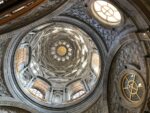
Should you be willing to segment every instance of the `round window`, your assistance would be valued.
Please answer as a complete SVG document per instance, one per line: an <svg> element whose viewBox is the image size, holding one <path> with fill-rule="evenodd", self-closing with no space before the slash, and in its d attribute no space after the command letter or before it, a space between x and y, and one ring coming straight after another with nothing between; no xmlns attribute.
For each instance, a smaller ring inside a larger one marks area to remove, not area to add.
<svg viewBox="0 0 150 113"><path fill-rule="evenodd" d="M145 95L145 85L143 80L139 74L135 71L131 70L127 70L127 71L122 73L122 77L120 81L121 91L123 97L129 105L130 103L131 105L132 106L136 106L134 107L141 105L142 101L143 102Z"/></svg>
<svg viewBox="0 0 150 113"><path fill-rule="evenodd" d="M123 19L123 18L120 11L113 5L107 1L101 0L93 0L90 4L90 11L93 16L101 23L104 25L111 27L117 26L121 24Z"/></svg>
<svg viewBox="0 0 150 113"><path fill-rule="evenodd" d="M100 77L101 69L101 56L99 50L97 46L90 36L77 26L62 22L55 22L46 24L37 27L25 34L25 36L19 39L14 51L14 54L11 62L14 68L11 68L11 72L13 72L13 80L18 89L22 92L22 96L25 96L27 99L40 105L57 108L68 106L75 104L81 101L87 97L94 89Z"/></svg>

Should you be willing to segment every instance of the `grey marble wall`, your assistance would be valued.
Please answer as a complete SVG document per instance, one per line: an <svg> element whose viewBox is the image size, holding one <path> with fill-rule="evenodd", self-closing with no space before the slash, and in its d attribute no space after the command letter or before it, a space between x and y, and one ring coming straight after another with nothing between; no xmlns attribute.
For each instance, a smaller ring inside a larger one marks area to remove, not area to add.
<svg viewBox="0 0 150 113"><path fill-rule="evenodd" d="M102 60L107 60L107 65L105 67L105 71L107 71L103 77L102 78L103 86L100 90L101 95L97 101L90 107L82 113L137 113L142 113L144 110L145 104L147 103L145 99L145 102L137 109L133 109L125 107L121 104L120 103L120 97L116 87L117 81L116 81L120 73L125 67L127 65L131 65L142 71L141 72L143 77L148 88L148 82L147 84L146 77L148 77L144 74L149 70L147 68L148 64L146 63L144 59L146 55L145 50L147 51L147 55L149 56L150 52L149 42L145 41L144 44L139 41L142 40L138 38L137 27L133 21L131 21L131 18L125 14L124 16L125 18L124 24L122 26L115 28L108 29L100 25L99 22L92 18L88 13L84 3L83 5L80 1L69 9L62 13L60 16L66 16L71 17L85 23L97 32L97 33L102 40L107 49L107 57ZM3 62L6 49L11 39L8 39L8 37L13 38L17 37L20 34L19 31L15 31L10 33L6 34L0 36L0 97L12 97L8 90L4 80L3 67ZM0 112L3 113L28 113L28 112L18 108L6 107L0 107ZM30 29L31 26L26 26L28 27L21 29L20 33L21 32L22 32L26 29ZM41 23L45 20L44 19L37 22ZM48 17L45 17L46 21L48 21ZM148 111L148 107L147 106L146 111ZM129 33L134 33L132 34Z"/></svg>

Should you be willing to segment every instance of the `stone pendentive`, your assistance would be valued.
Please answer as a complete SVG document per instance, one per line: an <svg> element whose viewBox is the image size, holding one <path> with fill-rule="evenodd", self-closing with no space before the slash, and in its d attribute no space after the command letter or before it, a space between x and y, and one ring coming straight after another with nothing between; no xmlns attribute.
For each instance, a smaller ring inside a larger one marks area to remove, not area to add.
<svg viewBox="0 0 150 113"><path fill-rule="evenodd" d="M147 76L145 74L146 70L146 66L144 60L143 61L144 52L142 46L139 42L135 40L127 44L120 49L115 56L115 57L112 63L111 68L109 75L108 88L108 97L109 111L111 111L113 113L140 113L144 105L144 101L146 92L145 84L147 84L146 81ZM137 88L135 84L138 84L138 87L141 87L139 88ZM124 89L124 86L127 86L127 89ZM124 77L128 77L126 78L124 80ZM135 74L138 73L140 74ZM123 75L122 73L123 71Z"/></svg>
<svg viewBox="0 0 150 113"><path fill-rule="evenodd" d="M102 39L106 45L108 50L113 46L113 44L116 40L120 40L118 39L122 37L119 35L124 35L124 33L130 33L128 32L134 31L136 30L135 26L132 21L128 18L127 19L125 14L123 14L123 17L125 17L124 23L122 25L115 28L111 27L113 28L108 28L104 27L97 21L93 18L92 17L88 11L88 8L86 8L91 6L84 7L86 6L82 4L84 3L78 3L74 5L69 9L60 15L72 16L70 17L72 17L80 20L86 23L91 26L97 31L99 35Z"/></svg>

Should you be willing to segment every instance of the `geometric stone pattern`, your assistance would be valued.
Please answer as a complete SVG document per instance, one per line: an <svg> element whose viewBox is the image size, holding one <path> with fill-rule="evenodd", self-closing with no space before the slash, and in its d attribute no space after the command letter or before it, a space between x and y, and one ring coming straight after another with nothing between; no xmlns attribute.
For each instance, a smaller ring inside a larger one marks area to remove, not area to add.
<svg viewBox="0 0 150 113"><path fill-rule="evenodd" d="M109 109L110 113L140 113L142 106L141 106L137 109L132 109L123 107L120 103L121 100L117 90L116 85L119 82L118 77L123 70L125 69L125 65L129 64L139 69L141 69L141 68L146 71L146 67L142 67L145 65L142 58L143 58L144 54L143 49L141 45L138 41L133 41L122 47L120 49L115 56L115 57L111 65L110 73L109 74L108 95L108 99ZM87 13L86 7L82 4L78 3L62 14L63 15L67 16L67 15L82 21L86 23L91 26L94 30L96 30L99 35L102 39L107 47L108 51L109 50L115 41L118 40L120 34L128 29L132 29L135 27L132 23L132 22L127 19L124 25L118 28L108 29L103 27L95 20L90 17ZM8 41L9 43L9 39L0 39L0 96L10 96L10 95L7 89L2 76L3 72L2 71L3 60L5 49L7 46ZM106 113L102 111L104 106L103 103L103 97L101 96L95 104L85 111L82 113ZM0 107L0 112L3 113L29 113L26 111L22 111L24 110L8 107ZM142 76L145 81L146 77ZM150 44L149 42L145 42L149 44L146 45ZM150 56L150 50L149 51L148 50ZM108 90L106 89L101 89L104 90ZM146 49L150 49L149 47Z"/></svg>
<svg viewBox="0 0 150 113"><path fill-rule="evenodd" d="M108 50L116 40L119 40L117 39L122 37L118 37L121 33L125 32L127 33L136 28L135 27L135 26L127 17L124 24L116 28L114 28L108 29L100 25L99 22L94 19L87 13L87 9L82 3L78 2L78 3L74 5L69 9L62 14L63 15L72 17L82 21L86 23L90 26L95 30L96 30L98 34L102 39L107 47Z"/></svg>
<svg viewBox="0 0 150 113"><path fill-rule="evenodd" d="M87 9L83 4L79 3L74 5L71 8L61 15L70 16L74 18L78 18L77 19L82 21L86 23L91 26L94 30L96 30L98 34L102 39L107 47L107 49L111 49L110 48L116 40L119 40L117 39L122 37L116 37L128 29L134 29L134 26L130 21L129 22L127 18L126 23L123 23L125 24L121 26L116 29L115 28L113 29L108 29L104 27L101 26L95 19L91 18L87 12ZM83 113L101 113L105 112L103 110L104 104L102 100L103 100L103 96L101 96L101 98L92 106L90 106L92 107ZM130 32L129 30L128 32ZM101 90L103 90L102 88Z"/></svg>

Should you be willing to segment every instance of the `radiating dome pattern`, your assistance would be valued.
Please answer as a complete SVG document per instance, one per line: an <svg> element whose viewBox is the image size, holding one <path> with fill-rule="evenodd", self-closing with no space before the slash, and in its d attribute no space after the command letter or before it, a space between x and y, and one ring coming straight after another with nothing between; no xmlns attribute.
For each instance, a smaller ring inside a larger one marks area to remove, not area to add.
<svg viewBox="0 0 150 113"><path fill-rule="evenodd" d="M26 34L20 42L16 50L14 60L14 67L15 77L20 87L25 94L31 99L36 102L46 106L57 107L73 104L79 102L89 95L94 89L100 76L101 70L101 57L98 49L96 45L92 39L89 35L79 28L73 25L66 23L60 22L51 23L42 25L32 30Z"/></svg>

